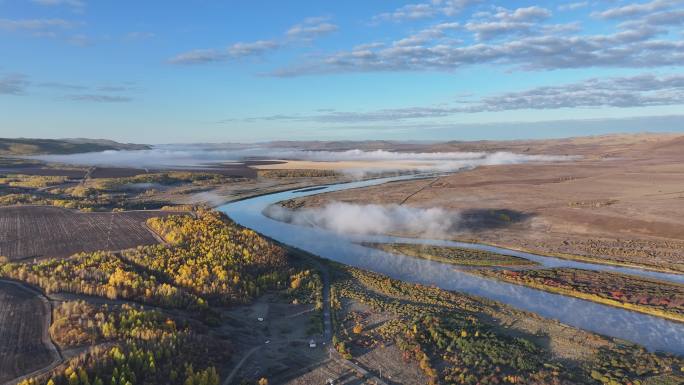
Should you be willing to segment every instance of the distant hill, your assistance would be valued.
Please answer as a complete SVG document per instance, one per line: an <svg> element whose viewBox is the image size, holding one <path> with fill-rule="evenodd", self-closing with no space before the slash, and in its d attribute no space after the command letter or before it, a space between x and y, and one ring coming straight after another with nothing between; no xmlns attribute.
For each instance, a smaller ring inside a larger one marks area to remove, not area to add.
<svg viewBox="0 0 684 385"><path fill-rule="evenodd" d="M684 150L684 136L680 133L619 133L591 136L550 139L453 141L434 142L430 141L390 141L380 140L358 141L276 141L265 144L277 148L293 148L311 150L340 151L358 149L367 151L382 150L400 152L495 152L499 151L532 154L577 155L597 155L614 154L647 146L652 146L659 151L670 151L675 152Z"/></svg>
<svg viewBox="0 0 684 385"><path fill-rule="evenodd" d="M0 138L0 155L13 155L17 156L22 155L55 154L68 154L103 151L110 150L136 150L149 149L150 147L146 145L119 143L114 141L101 139L38 139L16 138Z"/></svg>

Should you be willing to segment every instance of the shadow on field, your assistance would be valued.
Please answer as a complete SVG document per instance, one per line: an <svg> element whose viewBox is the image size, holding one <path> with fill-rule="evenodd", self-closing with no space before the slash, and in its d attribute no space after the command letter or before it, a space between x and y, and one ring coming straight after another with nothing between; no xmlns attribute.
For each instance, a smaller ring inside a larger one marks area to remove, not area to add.
<svg viewBox="0 0 684 385"><path fill-rule="evenodd" d="M456 223L453 230L458 231L476 231L506 228L516 224L522 223L534 217L535 214L506 209L469 209L460 212L461 220Z"/></svg>

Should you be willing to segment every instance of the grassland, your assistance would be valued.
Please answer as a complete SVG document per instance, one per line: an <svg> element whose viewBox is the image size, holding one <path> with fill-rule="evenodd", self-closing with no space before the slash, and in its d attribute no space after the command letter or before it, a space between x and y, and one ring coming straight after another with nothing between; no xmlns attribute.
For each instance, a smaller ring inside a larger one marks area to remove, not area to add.
<svg viewBox="0 0 684 385"><path fill-rule="evenodd" d="M471 266L530 266L537 264L526 259L480 250L468 249L456 247L394 243L363 243L364 246L372 247L390 253L399 254L436 261L449 264Z"/></svg>
<svg viewBox="0 0 684 385"><path fill-rule="evenodd" d="M345 191L333 192L298 200L298 206L303 208L322 207L334 201L356 204L403 205L424 208L437 207L465 214L472 213L472 221L449 233L449 239L490 244L537 253L603 261L616 264L645 266L652 269L684 272L684 232L684 207L681 203L684 196L684 137L671 135L642 135L587 138L520 143L449 143L433 146L434 150L484 149L501 151L510 150L529 153L580 155L582 159L561 163L529 163L480 167L430 180L406 181ZM520 220L502 221L488 221L487 213L505 211L521 214ZM396 234L410 236L417 234Z"/></svg>
<svg viewBox="0 0 684 385"><path fill-rule="evenodd" d="M507 270L480 270L472 271L478 274L551 292L589 300L600 303L653 315L684 323L684 286L676 284L622 274L565 268L511 271Z"/></svg>

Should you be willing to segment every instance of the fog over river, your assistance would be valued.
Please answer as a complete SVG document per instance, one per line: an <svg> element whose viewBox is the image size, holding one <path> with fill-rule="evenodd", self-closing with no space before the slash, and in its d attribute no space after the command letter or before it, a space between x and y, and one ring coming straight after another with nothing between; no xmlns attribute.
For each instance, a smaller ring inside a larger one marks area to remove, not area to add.
<svg viewBox="0 0 684 385"><path fill-rule="evenodd" d="M562 267L573 267L604 271L615 271L652 277L673 282L684 283L684 275L661 273L643 270L564 260L481 245L466 244L439 240L400 238L377 235L354 234L349 235L313 226L283 222L268 217L263 213L269 206L280 201L327 192L375 185L408 177L395 177L332 185L318 190L307 189L269 194L223 205L218 208L240 224L281 242L334 261L386 275L404 281L436 286L445 289L467 293L506 303L516 308L561 321L566 324L601 334L635 342L649 349L684 354L684 324L665 320L660 318L578 299L475 276L455 269L452 265L411 257L395 255L359 245L358 242L397 241L408 243L425 243L477 248L528 258L545 266Z"/></svg>
<svg viewBox="0 0 684 385"><path fill-rule="evenodd" d="M514 164L532 162L553 162L575 160L576 156L550 155L538 155L520 154L502 151L496 152L405 152L381 150L367 150L353 149L337 151L274 147L264 144L230 144L187 144L157 145L145 150L119 150L61 155L36 155L28 158L51 162L91 166L145 168L153 169L196 168L219 165L225 163L239 163L248 160L293 160L319 162L351 162L360 161L373 162L379 166L371 168L373 172L402 170L427 171L453 171L487 165ZM343 171L362 177L368 170L356 168Z"/></svg>

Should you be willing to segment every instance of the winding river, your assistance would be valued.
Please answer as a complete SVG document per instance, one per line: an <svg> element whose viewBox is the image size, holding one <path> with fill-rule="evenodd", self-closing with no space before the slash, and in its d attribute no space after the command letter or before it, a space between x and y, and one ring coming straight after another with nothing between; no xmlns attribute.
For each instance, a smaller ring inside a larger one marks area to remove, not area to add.
<svg viewBox="0 0 684 385"><path fill-rule="evenodd" d="M612 271L660 279L671 282L684 283L684 275L673 274L630 268L573 261L549 257L484 245L438 240L377 236L342 235L319 228L299 226L274 220L264 215L263 211L270 205L284 200L329 192L363 187L412 178L404 176L330 185L258 196L224 205L218 208L240 224L281 242L334 261L386 275L404 281L436 286L443 289L457 291L492 299L575 327L637 343L649 349L684 355L684 323L673 322L656 317L525 287L476 276L457 270L453 266L434 261L392 254L359 245L358 242L392 242L415 243L454 246L491 251L530 259L546 267L570 267L601 271Z"/></svg>

